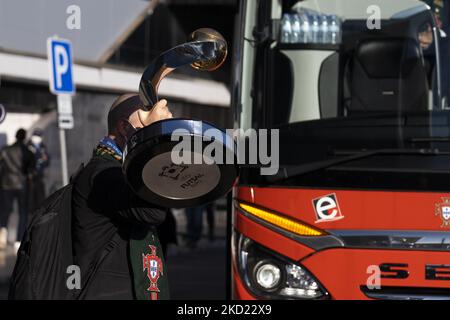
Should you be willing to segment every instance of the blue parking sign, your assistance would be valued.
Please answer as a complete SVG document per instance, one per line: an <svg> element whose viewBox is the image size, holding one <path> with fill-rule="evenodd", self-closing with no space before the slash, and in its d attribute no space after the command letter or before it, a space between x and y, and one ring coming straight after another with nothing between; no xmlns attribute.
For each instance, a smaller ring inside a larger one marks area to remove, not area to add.
<svg viewBox="0 0 450 320"><path fill-rule="evenodd" d="M53 38L49 38L47 41L47 52L50 70L49 81L50 91L55 94L74 94L75 89L72 72L72 59L71 44L68 40Z"/></svg>

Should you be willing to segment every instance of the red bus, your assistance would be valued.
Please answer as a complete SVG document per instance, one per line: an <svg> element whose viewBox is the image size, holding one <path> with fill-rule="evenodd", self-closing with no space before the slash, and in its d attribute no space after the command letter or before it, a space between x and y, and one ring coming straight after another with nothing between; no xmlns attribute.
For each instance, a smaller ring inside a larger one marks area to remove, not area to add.
<svg viewBox="0 0 450 320"><path fill-rule="evenodd" d="M232 294L234 299L450 299L450 113L447 102L448 78L447 21L440 16L449 8L415 0L307 0L303 1L269 0L242 0L241 4L234 65L233 100L236 128L279 129L279 170L276 175L262 176L258 168L242 168L240 182L233 191L232 218Z"/></svg>

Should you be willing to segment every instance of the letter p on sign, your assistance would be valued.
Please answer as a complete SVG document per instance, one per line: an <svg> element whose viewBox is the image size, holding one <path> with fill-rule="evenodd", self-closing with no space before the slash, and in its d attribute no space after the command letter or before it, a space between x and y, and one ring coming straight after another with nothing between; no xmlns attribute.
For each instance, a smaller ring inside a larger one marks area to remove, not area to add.
<svg viewBox="0 0 450 320"><path fill-rule="evenodd" d="M72 73L72 58L71 45L68 40L61 39L49 38L47 41L47 50L49 65L49 81L50 91L55 94L73 94L75 90Z"/></svg>

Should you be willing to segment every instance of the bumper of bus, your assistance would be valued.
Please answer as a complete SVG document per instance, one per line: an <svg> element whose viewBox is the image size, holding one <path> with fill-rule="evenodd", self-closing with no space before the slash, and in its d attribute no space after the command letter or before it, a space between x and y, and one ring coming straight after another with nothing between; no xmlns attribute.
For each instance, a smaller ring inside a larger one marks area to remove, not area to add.
<svg viewBox="0 0 450 320"><path fill-rule="evenodd" d="M317 251L269 229L237 213L234 224L234 237L241 236L252 240L256 245L264 247L278 256L304 268L320 283L328 299L450 299L450 252L425 250L421 251L411 250L348 248L330 248ZM233 299L276 299L287 298L269 294L262 296L257 294L251 284L246 280L242 270L246 266L239 266L237 249L234 245L232 259ZM379 269L381 265L390 265L392 272L386 271L381 274ZM435 273L434 277L429 275L430 267L434 269Z"/></svg>

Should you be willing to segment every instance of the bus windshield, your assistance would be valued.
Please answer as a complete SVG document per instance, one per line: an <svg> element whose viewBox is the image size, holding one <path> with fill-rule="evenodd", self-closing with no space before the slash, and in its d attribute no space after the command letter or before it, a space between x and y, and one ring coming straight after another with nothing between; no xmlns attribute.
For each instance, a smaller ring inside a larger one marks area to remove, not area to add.
<svg viewBox="0 0 450 320"><path fill-rule="evenodd" d="M303 1L285 1L282 16L274 33L278 35L277 41L266 46L262 45L256 50L255 67L254 73L252 122L255 127L276 128L280 130L280 165L286 168L306 166L318 170L321 162L328 170L331 166L335 171L388 172L423 172L433 168L450 171L450 159L443 159L450 150L450 113L447 98L450 89L449 74L450 47L447 35L450 21L446 18L446 12L450 11L448 2L408 0L391 1L355 0L307 0ZM427 163L419 154L440 155ZM353 161L340 161L359 154L365 155ZM309 173L306 168L292 172ZM335 166L331 160L338 160Z"/></svg>

